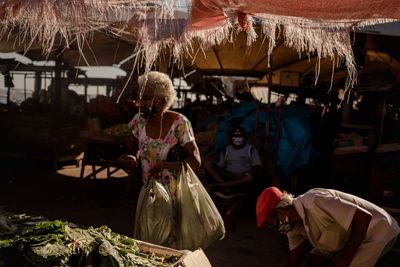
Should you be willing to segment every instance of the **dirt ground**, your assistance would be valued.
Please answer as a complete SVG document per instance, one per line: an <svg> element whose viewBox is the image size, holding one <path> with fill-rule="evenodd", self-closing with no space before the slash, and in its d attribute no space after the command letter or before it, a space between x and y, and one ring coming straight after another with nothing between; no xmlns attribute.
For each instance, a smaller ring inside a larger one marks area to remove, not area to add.
<svg viewBox="0 0 400 267"><path fill-rule="evenodd" d="M0 207L12 213L23 213L33 215L39 215L49 219L56 219L70 222L82 226L97 226L106 225L116 232L131 237L133 232L134 211L136 206L137 188L134 182L130 190L127 190L127 176L122 170L114 174L116 178L109 180L104 179L105 173L100 173L97 180L88 180L83 182L79 178L80 168L74 165L65 165L56 172L51 170L51 164L43 162L3 160L1 166L3 171L0 181ZM277 234L256 228L255 218L250 215L239 214L235 221L235 230L228 223L226 237L205 250L206 255L213 266L218 267L230 266L234 267L249 266L286 266L287 247L285 239ZM84 173L89 174L89 166Z"/></svg>
<svg viewBox="0 0 400 267"><path fill-rule="evenodd" d="M64 166L56 172L51 169L51 163L23 160L14 160L2 159L0 165L2 169L0 183L0 207L4 210L14 213L23 213L33 215L39 215L49 219L56 219L71 222L81 226L92 226L97 227L105 224L115 232L132 237L134 213L138 188L138 184L134 180L131 187L127 191L127 175L121 171L114 174L115 178L110 180L104 179L106 173L100 173L99 179L82 181L79 177L80 168L71 163ZM242 212L236 216L234 229L230 221L226 221L227 231L225 238L205 250L206 254L213 267L237 267L286 266L288 252L286 237L269 231L257 229L254 216L249 212ZM385 267L397 266L400 259L399 252L378 266ZM89 172L88 166L84 173Z"/></svg>

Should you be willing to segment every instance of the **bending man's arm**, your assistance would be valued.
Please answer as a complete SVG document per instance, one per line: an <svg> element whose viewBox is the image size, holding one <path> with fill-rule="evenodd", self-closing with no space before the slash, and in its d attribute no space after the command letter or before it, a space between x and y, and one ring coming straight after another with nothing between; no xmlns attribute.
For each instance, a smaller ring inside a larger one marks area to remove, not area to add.
<svg viewBox="0 0 400 267"><path fill-rule="evenodd" d="M350 265L356 252L358 249L361 243L364 239L366 235L370 221L371 221L372 215L360 209L357 209L353 217L351 225L352 229L351 234L346 244L340 253L339 257L334 267L346 267Z"/></svg>
<svg viewBox="0 0 400 267"><path fill-rule="evenodd" d="M290 267L300 267L301 265L301 255L303 247L305 242L303 241L301 244L294 249L290 251L289 256L288 262L287 266Z"/></svg>

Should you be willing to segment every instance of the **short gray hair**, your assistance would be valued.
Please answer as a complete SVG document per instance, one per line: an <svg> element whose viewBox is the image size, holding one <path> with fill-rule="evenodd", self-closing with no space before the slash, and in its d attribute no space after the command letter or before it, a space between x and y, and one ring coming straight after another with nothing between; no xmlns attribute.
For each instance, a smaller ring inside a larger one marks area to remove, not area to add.
<svg viewBox="0 0 400 267"><path fill-rule="evenodd" d="M281 198L281 201L277 204L276 208L281 208L292 205L293 203L294 194L293 196L292 194L285 192L287 191L283 191L283 194Z"/></svg>
<svg viewBox="0 0 400 267"><path fill-rule="evenodd" d="M139 76L138 81L140 91L141 90L153 90L155 98L161 99L162 98L166 98L166 103L162 110L165 111L171 107L176 96L176 92L171 79L167 74L156 71L151 71Z"/></svg>

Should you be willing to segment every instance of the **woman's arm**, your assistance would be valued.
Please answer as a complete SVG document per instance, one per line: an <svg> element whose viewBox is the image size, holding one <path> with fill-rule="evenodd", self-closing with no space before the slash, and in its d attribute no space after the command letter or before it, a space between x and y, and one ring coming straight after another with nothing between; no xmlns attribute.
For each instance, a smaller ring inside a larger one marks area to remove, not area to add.
<svg viewBox="0 0 400 267"><path fill-rule="evenodd" d="M192 169L196 170L200 168L201 164L201 158L199 150L195 141L193 141L186 144L185 144L184 148L188 155L188 156L185 160L191 167Z"/></svg>
<svg viewBox="0 0 400 267"><path fill-rule="evenodd" d="M198 170L196 169L200 168L201 163L201 159L199 150L195 141L193 141L184 145L183 147L187 155L189 155L183 160L185 161L190 165L193 170ZM182 161L174 161L172 162L163 162L163 164L164 168L171 169L177 169L181 168Z"/></svg>
<svg viewBox="0 0 400 267"><path fill-rule="evenodd" d="M138 139L134 136L132 135L128 143L128 147L127 152L120 156L119 161L119 163L123 165L124 166L131 167L135 167L137 164L137 159L138 143Z"/></svg>
<svg viewBox="0 0 400 267"><path fill-rule="evenodd" d="M185 144L183 147L188 156L187 157L187 158L183 160L186 161L191 167L194 171L198 170L201 164L201 159L199 150L195 141L193 141ZM161 161L157 163L156 163L150 171L150 176L152 176L158 174L161 170L165 169L174 170L179 170L182 166L182 161Z"/></svg>

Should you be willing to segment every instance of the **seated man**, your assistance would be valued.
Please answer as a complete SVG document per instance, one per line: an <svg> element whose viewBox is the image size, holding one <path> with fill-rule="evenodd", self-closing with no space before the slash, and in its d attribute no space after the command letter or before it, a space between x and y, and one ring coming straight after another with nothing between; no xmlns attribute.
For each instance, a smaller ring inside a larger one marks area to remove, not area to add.
<svg viewBox="0 0 400 267"><path fill-rule="evenodd" d="M261 161L258 152L255 147L247 143L245 130L241 127L235 127L231 130L229 144L226 148L220 155L218 164L216 167L211 163L206 163L205 168L207 172L214 181L211 187L216 190L227 191L223 189L231 189L234 191L238 191L234 189L242 189L244 185L248 185L253 181L255 176L261 165Z"/></svg>

